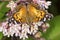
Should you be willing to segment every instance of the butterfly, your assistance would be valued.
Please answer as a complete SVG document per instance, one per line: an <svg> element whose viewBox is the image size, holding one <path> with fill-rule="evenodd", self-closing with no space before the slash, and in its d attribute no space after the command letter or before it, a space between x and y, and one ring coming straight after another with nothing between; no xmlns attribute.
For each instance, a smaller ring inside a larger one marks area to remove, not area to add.
<svg viewBox="0 0 60 40"><path fill-rule="evenodd" d="M43 19L45 14L45 11L41 10L38 9L31 4L26 5L28 6L24 5L21 5L18 11L19 12L14 13L13 18L17 21L23 23L28 23L37 22Z"/></svg>

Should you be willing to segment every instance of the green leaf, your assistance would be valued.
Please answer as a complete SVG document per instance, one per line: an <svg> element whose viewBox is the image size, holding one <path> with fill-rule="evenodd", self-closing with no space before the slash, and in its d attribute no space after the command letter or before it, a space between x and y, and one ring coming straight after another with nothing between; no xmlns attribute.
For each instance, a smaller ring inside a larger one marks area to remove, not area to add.
<svg viewBox="0 0 60 40"><path fill-rule="evenodd" d="M0 40L1 40L3 36L2 32L0 32Z"/></svg>
<svg viewBox="0 0 60 40"><path fill-rule="evenodd" d="M6 10L7 7L5 6L9 3L7 2L1 2L0 5L0 12L3 11L1 12L6 12L7 8Z"/></svg>
<svg viewBox="0 0 60 40"><path fill-rule="evenodd" d="M4 2L0 1L0 21L4 20L6 17L5 16L6 14L10 9L5 6L9 3L8 2Z"/></svg>
<svg viewBox="0 0 60 40"><path fill-rule="evenodd" d="M60 40L60 16L57 16L55 17L49 22L51 26L50 27L46 33L45 32L44 36L46 39L47 40Z"/></svg>
<svg viewBox="0 0 60 40"><path fill-rule="evenodd" d="M0 12L0 16L1 14L0 19L5 15Z"/></svg>
<svg viewBox="0 0 60 40"><path fill-rule="evenodd" d="M25 40L33 40L35 39L31 36L30 35L28 39Z"/></svg>

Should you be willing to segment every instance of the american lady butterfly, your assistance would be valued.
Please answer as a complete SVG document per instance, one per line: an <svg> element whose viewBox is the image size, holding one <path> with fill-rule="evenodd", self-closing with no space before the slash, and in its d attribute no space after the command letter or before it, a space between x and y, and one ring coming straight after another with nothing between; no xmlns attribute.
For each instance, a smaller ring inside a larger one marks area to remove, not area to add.
<svg viewBox="0 0 60 40"><path fill-rule="evenodd" d="M32 5L30 3L29 5L25 6L27 5L22 5L18 12L14 13L14 15L13 16L16 21L24 23L27 22L25 23L30 23L39 21L44 18L45 12L43 10L39 10Z"/></svg>

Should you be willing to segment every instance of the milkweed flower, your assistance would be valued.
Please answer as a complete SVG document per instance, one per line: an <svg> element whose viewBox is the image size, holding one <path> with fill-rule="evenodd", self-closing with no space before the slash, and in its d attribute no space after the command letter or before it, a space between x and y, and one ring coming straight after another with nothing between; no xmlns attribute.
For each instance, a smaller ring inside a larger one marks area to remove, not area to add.
<svg viewBox="0 0 60 40"><path fill-rule="evenodd" d="M47 10L49 5L50 6L51 5L51 1L41 0L34 0L32 1L36 3L42 8L46 8Z"/></svg>
<svg viewBox="0 0 60 40"><path fill-rule="evenodd" d="M40 29L44 32L46 31L47 28L49 28L50 25L48 23L46 23L46 20L50 20L52 18L52 15L47 12L46 12L46 10L42 9L43 12L42 13L40 9L39 10L32 5L32 6L28 6L28 5L30 5L30 3L27 4L28 3L24 4L24 3L21 3L21 5L19 5L19 7L21 7L21 10L19 10L19 12L16 13L15 15L14 13L16 6L18 6L18 5L16 5L16 3L14 1L9 2L9 4L7 5L7 7L10 7L11 9L8 13L10 13L10 14L8 14L9 17L6 19L6 21L1 23L1 26L0 26L0 32L2 32L4 34L4 36L10 37L10 36L13 37L13 36L19 37L21 39L25 40L25 38L28 38L29 35L33 35L33 36L39 32ZM47 1L47 2L45 0L33 0L33 3L35 2L36 3L42 8L45 8L48 9L48 6L51 5L51 2L50 1ZM25 10L23 8L25 8L26 7L26 9L29 9L27 7L28 6L29 8L31 8L33 11L30 10ZM29 13L27 18L27 14L25 14L25 11L26 11L26 13ZM38 13L39 16L35 15L35 13ZM13 15L11 15L11 13L13 12ZM29 19L30 18L30 20L26 20L26 19ZM33 9L35 9L35 10L33 10ZM30 14L30 12L32 13ZM31 18L31 16L33 17ZM40 16L42 17L40 18ZM14 17L16 17L16 19ZM25 20L24 18L26 18ZM32 9L32 8L34 8ZM38 12L39 11L39 13ZM20 15L22 15L20 16ZM13 16L15 16L13 17ZM18 19L16 20L16 19ZM40 19L42 19L40 20ZM37 20L35 21L35 20ZM27 21L29 21L27 22ZM30 34L28 35L28 34ZM20 9L20 8L19 9ZM45 13L45 14L44 13ZM43 14L44 14L44 15ZM9 15L10 15L10 16ZM43 17L43 18L42 18ZM35 36L36 37L36 36ZM40 36L39 37L40 37Z"/></svg>
<svg viewBox="0 0 60 40"><path fill-rule="evenodd" d="M46 29L49 25L47 24L45 28L45 26L43 27L42 24L45 22L41 21L37 22L35 24L35 22L31 24L31 25L30 27L27 23L19 24L14 21L14 22L13 24L11 20L11 23L8 22L10 21L5 21L7 22L3 22L1 27L0 28L0 32L3 32L4 36L10 37L11 35L13 38L14 33L17 38L19 35L20 39L26 40L24 39L27 38L28 38L28 34L32 35L33 34L34 35L38 32L39 28L39 26L42 26L42 27ZM44 32L44 29L43 30Z"/></svg>
<svg viewBox="0 0 60 40"><path fill-rule="evenodd" d="M17 5L14 1L10 1L8 5L6 6L9 8L11 8L11 11L15 11L14 10Z"/></svg>

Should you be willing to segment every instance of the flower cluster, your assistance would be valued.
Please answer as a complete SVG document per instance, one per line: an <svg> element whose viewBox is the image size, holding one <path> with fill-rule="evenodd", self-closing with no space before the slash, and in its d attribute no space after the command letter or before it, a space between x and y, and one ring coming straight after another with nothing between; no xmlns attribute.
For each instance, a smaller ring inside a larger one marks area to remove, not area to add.
<svg viewBox="0 0 60 40"><path fill-rule="evenodd" d="M16 9L17 4L13 1L9 2L10 3L6 6L9 8L11 8L11 11L14 11L15 7Z"/></svg>
<svg viewBox="0 0 60 40"><path fill-rule="evenodd" d="M38 4L40 7L41 8L46 9L44 8L48 9L50 7L47 7L51 5L51 1L41 0L33 0L33 2ZM12 11L16 8L17 4L17 3L19 0L18 1L16 2L13 1L9 2L10 3L6 6L12 9L10 10ZM26 1L24 0L20 0L21 1Z"/></svg>
<svg viewBox="0 0 60 40"><path fill-rule="evenodd" d="M46 12L45 16L44 17L43 19L37 22L34 22L30 24L25 23L21 23L17 22L12 16L14 15L11 15L12 12L13 14L17 5L18 7L17 2L15 3L14 1L10 1L12 2L8 2L10 3L6 6L8 7L12 8L11 9L8 14L10 15L10 16L5 22L1 23L0 30L0 32L3 32L4 36L8 36L8 37L12 36L13 38L14 34L17 38L19 35L20 39L26 40L24 39L27 38L28 38L28 34L33 35L35 35L40 29L44 32L46 32L47 28L50 26L47 22L46 24L46 20L50 20L53 16L53 15ZM46 2L45 0L33 0L33 2L38 4L40 7L41 8L42 8L46 11L45 8L48 9L48 6L51 5L51 2L49 1ZM10 13L10 14L9 14L9 13Z"/></svg>
<svg viewBox="0 0 60 40"><path fill-rule="evenodd" d="M52 5L51 4L51 2L49 1L46 2L45 0L33 0L33 2L38 4L41 8L45 8L48 9L48 6Z"/></svg>
<svg viewBox="0 0 60 40"><path fill-rule="evenodd" d="M46 22L46 19L50 19L51 17L50 18L51 15L46 14L46 17L42 19L44 20L36 22L35 22L30 25L26 24L28 23L22 23L24 24L16 22L17 21L13 19L15 18L10 18L6 20L7 21L2 23L0 28L0 32L3 32L4 36L10 37L11 35L13 38L14 33L17 38L19 35L20 39L24 38L22 39L25 40L25 38L28 38L28 34L33 35L34 35L38 32L39 28L42 28L42 31L45 32L46 32L46 31L49 26L49 24L44 22L45 20Z"/></svg>
<svg viewBox="0 0 60 40"><path fill-rule="evenodd" d="M20 39L23 38L23 40L25 40L25 38L28 38L28 34L31 34L29 35L33 34L34 35L38 30L38 26L42 26L41 25L43 22L32 23L34 24L30 26L29 25L25 23L23 24L15 24L17 23L13 24L12 22L10 23L6 21L7 22L3 22L1 27L0 28L0 32L3 32L4 36L8 36L8 37L12 36L13 38L14 33L17 38L19 35Z"/></svg>

